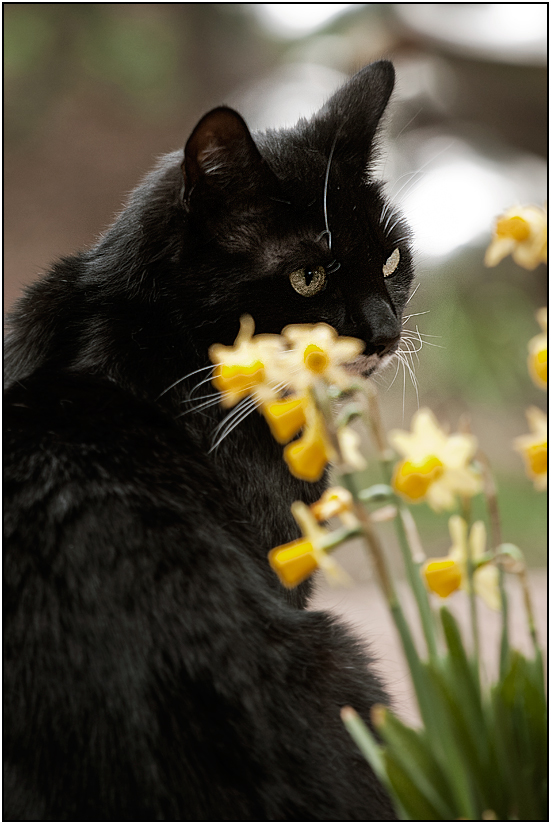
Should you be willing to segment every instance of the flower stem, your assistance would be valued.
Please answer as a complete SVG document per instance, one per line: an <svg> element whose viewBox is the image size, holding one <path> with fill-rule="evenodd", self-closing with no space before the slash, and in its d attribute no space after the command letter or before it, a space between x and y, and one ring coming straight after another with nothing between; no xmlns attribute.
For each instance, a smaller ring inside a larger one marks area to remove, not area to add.
<svg viewBox="0 0 551 824"><path fill-rule="evenodd" d="M430 660L435 661L438 656L435 629L435 624L426 589L421 578L419 567L421 562L414 562L414 555L419 557L419 542L415 531L415 546L411 546L411 514L400 498L392 490L392 500L398 511L399 517L395 519L396 531L405 567L406 575L415 597L426 642ZM381 418L376 391L369 383L366 392L368 403L368 420L377 448L385 482L392 488L393 461L386 442L386 437Z"/></svg>
<svg viewBox="0 0 551 824"><path fill-rule="evenodd" d="M542 653L538 638L530 590L527 578L526 567L523 565L519 573L518 573L522 589L524 602L528 623L529 631L536 656L540 660L542 660Z"/></svg>
<svg viewBox="0 0 551 824"><path fill-rule="evenodd" d="M464 551L467 563L468 592L471 629L473 644L473 661L474 673L478 684L480 684L480 649L477 608L477 602L474 587L474 568L471 543L466 532Z"/></svg>
<svg viewBox="0 0 551 824"><path fill-rule="evenodd" d="M496 486L487 456L480 449L477 456L482 469L483 489L489 516L491 543L494 554L502 542L501 531L501 524ZM502 565L498 564L498 580L501 602L502 624L500 651L500 678L504 677L510 654L509 639L509 629L508 602L505 584L505 575Z"/></svg>
<svg viewBox="0 0 551 824"><path fill-rule="evenodd" d="M369 514L358 498L358 491L354 475L346 473L341 476L342 483L352 494L354 501L354 513L360 523L364 541L375 567L383 593L386 599L401 640L404 652L411 674L414 686L421 709L425 699L424 678L421 661L396 593L393 581L387 566L383 549L373 525Z"/></svg>

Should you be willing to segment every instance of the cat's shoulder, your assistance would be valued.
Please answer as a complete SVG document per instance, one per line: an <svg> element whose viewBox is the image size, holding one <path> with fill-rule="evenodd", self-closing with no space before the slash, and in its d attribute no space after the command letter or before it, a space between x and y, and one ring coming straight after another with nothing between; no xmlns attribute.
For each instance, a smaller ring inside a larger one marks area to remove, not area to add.
<svg viewBox="0 0 551 824"><path fill-rule="evenodd" d="M92 375L75 374L70 371L40 369L23 380L12 384L4 394L4 431L5 477L8 487L29 484L36 494L43 494L45 487L70 486L72 490L92 488L107 495L114 490L130 495L156 493L160 498L164 489L196 488L198 479L209 489L213 483L208 466L190 436L159 405L138 397L110 380Z"/></svg>

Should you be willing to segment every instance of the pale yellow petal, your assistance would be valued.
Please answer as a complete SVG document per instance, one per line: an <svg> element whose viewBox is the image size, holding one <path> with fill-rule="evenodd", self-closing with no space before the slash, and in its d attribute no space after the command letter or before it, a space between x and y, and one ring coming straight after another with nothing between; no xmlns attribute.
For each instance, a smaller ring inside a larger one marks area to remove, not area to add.
<svg viewBox="0 0 551 824"><path fill-rule="evenodd" d="M490 267L495 267L498 263L512 252L515 246L515 241L510 238L496 238L491 242L486 251L484 259L485 266Z"/></svg>
<svg viewBox="0 0 551 824"><path fill-rule="evenodd" d="M486 528L484 522L479 520L474 523L471 528L470 539L469 537L473 561L476 561L484 555L486 547Z"/></svg>
<svg viewBox="0 0 551 824"><path fill-rule="evenodd" d="M493 610L498 611L501 609L501 599L499 587L499 573L497 568L493 564L489 563L475 571L473 581L474 589L476 594L483 599L486 604Z"/></svg>
<svg viewBox="0 0 551 824"><path fill-rule="evenodd" d="M367 462L359 450L361 440L359 434L345 425L338 430L337 436L341 453L345 462L351 469L360 471L366 468Z"/></svg>
<svg viewBox="0 0 551 824"><path fill-rule="evenodd" d="M450 536L452 540L452 548L460 551L462 560L465 558L465 549L467 537L467 524L461 516L457 515L454 515L449 518L448 525Z"/></svg>
<svg viewBox="0 0 551 824"><path fill-rule="evenodd" d="M444 484L441 479L434 482L429 488L426 494L426 499L428 504L435 512L439 512L454 509L456 501L454 494L445 483Z"/></svg>
<svg viewBox="0 0 551 824"><path fill-rule="evenodd" d="M475 436L467 434L454 434L447 438L440 457L443 463L450 468L456 468L463 467L472 460L478 447L478 442Z"/></svg>

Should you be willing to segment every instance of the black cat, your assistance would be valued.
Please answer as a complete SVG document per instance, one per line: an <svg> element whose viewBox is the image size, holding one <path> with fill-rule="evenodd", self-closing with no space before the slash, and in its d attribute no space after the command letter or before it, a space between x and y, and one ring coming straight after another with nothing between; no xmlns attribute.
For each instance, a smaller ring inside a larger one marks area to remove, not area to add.
<svg viewBox="0 0 551 824"><path fill-rule="evenodd" d="M57 263L47 275L28 289L13 315L7 344L5 421L4 758L5 820L383 820L395 817L388 799L342 725L338 710L349 703L367 720L371 705L387 698L355 638L329 614L305 610L310 583L288 594L267 564L268 550L299 536L289 508L295 498L313 503L325 487L292 478L262 416L254 411L212 450L227 428L208 379L208 346L233 343L242 313L253 315L257 331L278 333L289 323L327 322L342 334L362 338L367 346L357 365L367 374L388 360L398 345L412 274L407 228L386 203L370 171L376 129L394 85L393 66L384 60L359 71L315 116L292 129L251 136L242 118L230 108L215 108L199 122L183 151L168 155L134 192L122 214L94 248ZM311 290L311 272L320 266L323 276Z"/></svg>

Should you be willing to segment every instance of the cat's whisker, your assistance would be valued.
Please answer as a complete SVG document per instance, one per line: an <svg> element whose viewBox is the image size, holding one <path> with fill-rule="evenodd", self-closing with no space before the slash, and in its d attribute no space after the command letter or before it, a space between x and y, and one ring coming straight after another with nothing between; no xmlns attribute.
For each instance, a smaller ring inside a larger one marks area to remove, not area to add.
<svg viewBox="0 0 551 824"><path fill-rule="evenodd" d="M415 390L417 403L417 407L419 408L419 398L418 385L413 366L408 362L405 351L398 350L396 354L402 364L403 370L403 397L402 401L403 415L405 415L405 403L406 381L406 369L409 374L410 379Z"/></svg>
<svg viewBox="0 0 551 824"><path fill-rule="evenodd" d="M390 235L394 229L399 223L402 219L400 215L396 216L396 217L394 221L388 229L385 226L385 232Z"/></svg>
<svg viewBox="0 0 551 824"><path fill-rule="evenodd" d="M437 335L433 335L426 333L421 333L416 325L415 331L408 329L402 329L402 338L409 336L412 339L420 341L422 344L432 346L438 348L445 348L447 347L435 343L431 341L426 340L427 337L441 338L443 336Z"/></svg>
<svg viewBox="0 0 551 824"><path fill-rule="evenodd" d="M417 403L419 406L418 384L413 365L409 362L407 358L407 354L412 354L401 351L403 358L402 362L409 372L410 378L415 389L417 398Z"/></svg>
<svg viewBox="0 0 551 824"><path fill-rule="evenodd" d="M221 432L220 436L213 444L209 452L211 452L228 436L233 429L247 417L250 411L258 406L257 400L253 397L249 397L240 403L230 412L216 428L214 432L214 438ZM275 394L284 389L289 385L287 382L281 382L271 386Z"/></svg>
<svg viewBox="0 0 551 824"><path fill-rule="evenodd" d="M237 408L239 411L233 418L222 432L219 437L212 445L209 451L209 454L213 452L231 432L238 425L258 406L253 398L248 398L245 403L240 404ZM223 423L227 424L230 416L228 416Z"/></svg>
<svg viewBox="0 0 551 824"><path fill-rule="evenodd" d="M403 317L402 323L403 325L412 317L428 314L431 310L427 310L422 312L412 313Z"/></svg>
<svg viewBox="0 0 551 824"><path fill-rule="evenodd" d="M415 347L416 341L411 340L409 341L403 341L406 348L402 350L405 356L409 359L413 367L414 365L413 357L414 357L418 365L420 363L419 356L422 346Z"/></svg>
<svg viewBox="0 0 551 824"><path fill-rule="evenodd" d="M336 133L331 147L327 165L324 183L323 204L324 216L326 231L328 238L328 244L330 251L332 248L332 235L328 223L327 202L327 198L329 175L335 148L343 124L341 124Z"/></svg>
<svg viewBox="0 0 551 824"><path fill-rule="evenodd" d="M156 399L156 401L160 399L164 395L176 386L182 382L195 375L208 369L213 369L215 364L209 364L209 365L193 371L184 376L180 378L163 391Z"/></svg>
<svg viewBox="0 0 551 824"><path fill-rule="evenodd" d="M393 183L393 187L389 195L392 201L396 201L400 194L407 185L413 180L420 175L422 170L425 167L421 167L421 169L411 172L404 173L397 178ZM407 177L407 179L397 192L394 191L394 187L405 177Z"/></svg>
<svg viewBox="0 0 551 824"><path fill-rule="evenodd" d="M219 432L229 423L231 423L232 419L240 414L246 406L256 406L257 402L255 398L250 396L241 400L223 419L217 426L214 431L213 436L216 437Z"/></svg>
<svg viewBox="0 0 551 824"><path fill-rule="evenodd" d="M415 355L417 357L417 361L419 362L418 353L422 348L424 342L420 341L420 346L417 348L414 346L418 339L414 337L415 338L409 338L402 336L402 340L404 344L407 348L407 353L403 350L405 354L407 354L411 356Z"/></svg>
<svg viewBox="0 0 551 824"><path fill-rule="evenodd" d="M409 297L406 302L406 306L409 303L416 293L420 285L420 281L415 288L412 293Z"/></svg>
<svg viewBox="0 0 551 824"><path fill-rule="evenodd" d="M395 246L397 246L402 243L409 240L410 239L408 235L402 235L393 242L397 245Z"/></svg>
<svg viewBox="0 0 551 824"><path fill-rule="evenodd" d="M395 381L399 371L400 365L400 361L399 357L396 357L397 363L396 371L390 384L387 388L387 391L389 391L393 385Z"/></svg>
<svg viewBox="0 0 551 824"><path fill-rule="evenodd" d="M203 402L194 407L187 409L175 417L179 418L191 413L200 411L215 405L219 403L221 394L217 393L212 395L211 399Z"/></svg>
<svg viewBox="0 0 551 824"><path fill-rule="evenodd" d="M215 397L219 399L222 395L227 393L220 393L215 391L214 393L210 393L206 395L194 397L193 399L189 398L185 398L179 402L182 404L189 403L202 400L209 399Z"/></svg>
<svg viewBox="0 0 551 824"><path fill-rule="evenodd" d="M398 197L407 186L411 184L410 190L405 192L402 196L402 200L410 194L411 194L414 184L415 186L421 181L416 179L416 178L420 177L425 168L435 161L439 157L450 149L454 145L456 141L452 140L448 145L444 147L438 152L427 160L421 167L414 172L410 173L405 173L398 178L396 182L399 182L404 176L408 176L409 178L402 186L397 193L391 192L391 197L395 202L398 198Z"/></svg>
<svg viewBox="0 0 551 824"><path fill-rule="evenodd" d="M416 354L422 350L424 341L410 329L405 329L404 332L409 332L409 335L402 333L401 339L408 348ZM415 348L410 349L410 344ZM414 347L418 343L420 347Z"/></svg>
<svg viewBox="0 0 551 824"><path fill-rule="evenodd" d="M197 389L204 385L212 381L212 376L210 376L205 379L201 381L197 384L190 390L189 396L191 399L191 397Z"/></svg>

